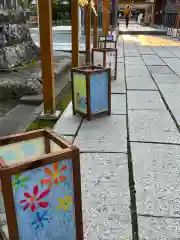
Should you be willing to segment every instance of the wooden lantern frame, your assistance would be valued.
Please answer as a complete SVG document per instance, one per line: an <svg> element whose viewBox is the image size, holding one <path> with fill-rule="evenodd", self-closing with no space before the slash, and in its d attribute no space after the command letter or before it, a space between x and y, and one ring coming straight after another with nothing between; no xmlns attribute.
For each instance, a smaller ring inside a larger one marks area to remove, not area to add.
<svg viewBox="0 0 180 240"><path fill-rule="evenodd" d="M106 53L108 52L110 52L114 51L115 53L115 59L116 57L115 64L115 76L113 77L111 76L112 79L116 80L117 76L117 49L107 48L93 48L92 51L92 63L94 66L94 55L93 53L94 51L103 52L103 67L107 68L106 67Z"/></svg>
<svg viewBox="0 0 180 240"><path fill-rule="evenodd" d="M49 130L37 130L34 131L13 135L6 137L0 138L0 146L6 145L37 138L44 137L45 145L45 153L44 155L32 160L33 159L29 160L18 163L12 164L8 167L2 160L0 163L0 175L2 191L3 196L8 228L9 234L9 239L18 240L19 238L18 227L16 217L16 213L14 203L14 199L11 178L13 175L18 174L23 172L58 162L62 161L67 158L71 158L72 160L73 181L74 191L74 208L75 212L76 234L76 240L83 240L83 229L82 214L81 191L81 183L80 168L79 149ZM61 147L64 150L54 153L50 153L50 140L51 140Z"/></svg>
<svg viewBox="0 0 180 240"><path fill-rule="evenodd" d="M99 66L83 66L79 68L73 68L71 71L71 78L72 98L73 114L76 115L77 113L85 117L87 117L88 120L92 120L93 117L99 115L107 113L109 115L111 115L111 74L110 69L101 67ZM108 110L103 112L93 114L91 111L91 103L90 90L91 92L90 85L90 76L95 73L101 73L104 72L108 72ZM87 106L87 114L86 114L75 109L74 92L74 84L73 73L77 73L82 74L86 76L86 88Z"/></svg>
<svg viewBox="0 0 180 240"><path fill-rule="evenodd" d="M113 43L114 45L113 49L114 47L116 50L117 46L117 41L112 39L113 40L109 40L108 37L110 36L100 36L99 39L98 44L100 49L103 48L108 49L109 48L107 44L108 43ZM101 43L104 43L104 47L101 47ZM112 47L110 48L112 49Z"/></svg>

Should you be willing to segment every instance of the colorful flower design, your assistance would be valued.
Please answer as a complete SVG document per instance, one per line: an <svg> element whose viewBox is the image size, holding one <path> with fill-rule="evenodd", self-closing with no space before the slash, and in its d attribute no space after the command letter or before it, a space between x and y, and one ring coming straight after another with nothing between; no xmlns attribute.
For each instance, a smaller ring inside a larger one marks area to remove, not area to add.
<svg viewBox="0 0 180 240"><path fill-rule="evenodd" d="M21 174L18 174L14 176L14 181L12 183L13 188L15 191L15 192L19 190L20 187L24 187L27 185L23 184L29 179L27 176L25 176L21 178L20 175Z"/></svg>
<svg viewBox="0 0 180 240"><path fill-rule="evenodd" d="M68 178L65 176L60 175L62 174L66 171L68 167L67 165L63 165L59 171L58 172L58 167L59 167L58 163L54 163L53 166L53 170L55 171L53 171L49 168L44 168L45 173L50 177L46 178L45 178L41 180L41 184L48 184L48 187L51 188L52 184L57 185L61 182L66 182L64 181Z"/></svg>
<svg viewBox="0 0 180 240"><path fill-rule="evenodd" d="M47 217L48 213L48 210L45 211L41 213L39 212L36 213L36 218L32 223L33 226L35 226L35 229L38 230L40 228L44 228L45 221L46 222L48 222L50 220L48 216Z"/></svg>
<svg viewBox="0 0 180 240"><path fill-rule="evenodd" d="M69 205L72 205L72 196L65 196L64 199L60 198L58 200L59 204L60 203L57 207L57 210L62 209L62 208L67 212L69 208Z"/></svg>
<svg viewBox="0 0 180 240"><path fill-rule="evenodd" d="M38 186L34 186L33 190L33 194L31 194L27 192L24 193L24 196L28 199L21 200L20 203L23 204L25 203L24 210L25 212L30 206L31 211L33 212L37 209L37 205L38 206L42 208L44 208L48 207L49 203L47 202L41 202L40 200L47 196L49 194L50 190L49 188L44 191L38 196L39 192L39 188Z"/></svg>

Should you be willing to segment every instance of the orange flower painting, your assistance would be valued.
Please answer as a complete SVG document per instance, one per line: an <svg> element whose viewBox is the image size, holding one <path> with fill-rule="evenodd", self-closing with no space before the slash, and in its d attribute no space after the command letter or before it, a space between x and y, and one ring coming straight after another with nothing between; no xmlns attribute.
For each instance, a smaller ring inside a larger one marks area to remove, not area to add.
<svg viewBox="0 0 180 240"><path fill-rule="evenodd" d="M62 182L66 182L64 181L68 178L65 176L63 176L64 172L66 171L68 167L67 165L63 165L60 169L59 171L59 165L58 163L54 163L53 166L53 171L49 168L44 168L44 170L48 177L41 180L41 184L48 185L49 189L50 187L51 189L52 185L57 185Z"/></svg>

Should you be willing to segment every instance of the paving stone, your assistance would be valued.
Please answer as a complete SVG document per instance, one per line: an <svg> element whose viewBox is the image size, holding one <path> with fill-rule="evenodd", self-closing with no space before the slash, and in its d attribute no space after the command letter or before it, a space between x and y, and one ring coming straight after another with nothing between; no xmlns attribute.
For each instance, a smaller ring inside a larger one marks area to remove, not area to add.
<svg viewBox="0 0 180 240"><path fill-rule="evenodd" d="M120 57L117 57L117 63L124 63L124 58Z"/></svg>
<svg viewBox="0 0 180 240"><path fill-rule="evenodd" d="M153 77L157 84L180 84L180 77L179 77L175 74L152 74Z"/></svg>
<svg viewBox="0 0 180 240"><path fill-rule="evenodd" d="M103 152L125 152L127 151L126 140L127 136L126 123L126 117L122 115L110 115L112 116L103 117L89 121L88 121L84 119L80 129L77 136L75 140L75 144L79 147L82 152L86 151L89 152L93 151L94 152L100 151Z"/></svg>
<svg viewBox="0 0 180 240"><path fill-rule="evenodd" d="M166 66L160 66L162 67L158 66L148 66L148 68L152 74L172 74L173 72L171 69Z"/></svg>
<svg viewBox="0 0 180 240"><path fill-rule="evenodd" d="M129 110L129 118L130 140L133 141L155 142L177 143L180 143L180 135L170 115L167 111L161 110Z"/></svg>
<svg viewBox="0 0 180 240"><path fill-rule="evenodd" d="M111 108L112 114L116 115L117 114L126 114L126 98L125 94L112 94L111 97Z"/></svg>
<svg viewBox="0 0 180 240"><path fill-rule="evenodd" d="M167 219L148 217L143 217L139 216L138 218L139 226L139 239L142 240L179 240L180 232L180 219Z"/></svg>
<svg viewBox="0 0 180 240"><path fill-rule="evenodd" d="M177 57L180 58L180 51L175 50L171 52Z"/></svg>
<svg viewBox="0 0 180 240"><path fill-rule="evenodd" d="M125 69L124 68L124 63L117 63L117 72L123 74L124 74Z"/></svg>
<svg viewBox="0 0 180 240"><path fill-rule="evenodd" d="M159 93L160 92L153 91L155 92L149 91L128 91L128 95L127 93L128 99L128 109L135 110L151 110L158 109L162 110L163 108L165 111L165 106L163 102Z"/></svg>
<svg viewBox="0 0 180 240"><path fill-rule="evenodd" d="M133 56L131 57L135 56L134 57L138 56L136 57L140 56L139 52L137 51L124 51L125 55L126 56L130 56L128 57Z"/></svg>
<svg viewBox="0 0 180 240"><path fill-rule="evenodd" d="M179 108L180 110L180 99L179 95L180 91L180 85L178 84L158 84L159 88L165 99L165 100L170 108L178 123L180 126L180 113Z"/></svg>
<svg viewBox="0 0 180 240"><path fill-rule="evenodd" d="M179 64L180 60L179 59L175 57L176 58L163 58L163 61L168 65L172 66L178 64Z"/></svg>
<svg viewBox="0 0 180 240"><path fill-rule="evenodd" d="M161 60L146 60L144 61L146 65L151 66L162 66L167 65Z"/></svg>
<svg viewBox="0 0 180 240"><path fill-rule="evenodd" d="M180 146L166 145L157 144L139 143L131 143L131 148L133 164L136 193L137 208L138 214L146 214L156 216L176 217L180 217L180 187L179 189L180 181L179 175L180 169Z"/></svg>
<svg viewBox="0 0 180 240"><path fill-rule="evenodd" d="M128 186L128 176L127 155L121 154L97 153L92 154L81 154L81 170L82 192L83 217L84 231L84 236L86 240L95 240L102 239L106 240L123 239L132 239L131 230L131 222L129 206L130 200Z"/></svg>
<svg viewBox="0 0 180 240"><path fill-rule="evenodd" d="M176 56L170 52L166 50L159 50L159 51L154 49L154 50L159 57L164 58L172 58Z"/></svg>
<svg viewBox="0 0 180 240"><path fill-rule="evenodd" d="M150 75L147 68L144 66L143 67L137 66L139 67L135 66L134 67L126 65L126 76L129 77L136 77L134 76L139 77L150 77Z"/></svg>
<svg viewBox="0 0 180 240"><path fill-rule="evenodd" d="M153 90L157 90L157 88L155 84L152 79L153 78L147 77L126 77L127 87L129 89L134 89L138 90L136 89Z"/></svg>
<svg viewBox="0 0 180 240"><path fill-rule="evenodd" d="M171 68L174 72L176 74L180 77L180 70L179 65L177 68L171 67Z"/></svg>
<svg viewBox="0 0 180 240"><path fill-rule="evenodd" d="M119 77L118 75L117 80L113 80L111 83L111 93L125 93L126 89L125 91L125 77L121 76Z"/></svg>
<svg viewBox="0 0 180 240"><path fill-rule="evenodd" d="M165 50L166 49L176 57L180 57L180 51L178 47L176 46L165 46Z"/></svg>
<svg viewBox="0 0 180 240"><path fill-rule="evenodd" d="M144 61L153 60L161 60L159 56L155 55L143 55L142 57Z"/></svg>
<svg viewBox="0 0 180 240"><path fill-rule="evenodd" d="M127 65L131 64L136 65L145 65L141 57L126 57L125 60L125 64Z"/></svg>
<svg viewBox="0 0 180 240"><path fill-rule="evenodd" d="M140 54L145 55L155 55L155 52L149 47L147 47L143 46L145 47L139 46L138 45L138 49L140 53Z"/></svg>
<svg viewBox="0 0 180 240"><path fill-rule="evenodd" d="M62 135L75 135L78 128L81 122L82 118L81 116L74 116L72 112L72 103L70 103L67 108L59 119L54 127L54 130L58 133Z"/></svg>
<svg viewBox="0 0 180 240"><path fill-rule="evenodd" d="M62 135L62 137L71 143L74 141L74 136L72 136Z"/></svg>
<svg viewBox="0 0 180 240"><path fill-rule="evenodd" d="M116 80L112 80L111 83L111 92L114 93L125 93L125 79L124 68L124 64L120 63L116 66L118 67L117 72L117 76Z"/></svg>

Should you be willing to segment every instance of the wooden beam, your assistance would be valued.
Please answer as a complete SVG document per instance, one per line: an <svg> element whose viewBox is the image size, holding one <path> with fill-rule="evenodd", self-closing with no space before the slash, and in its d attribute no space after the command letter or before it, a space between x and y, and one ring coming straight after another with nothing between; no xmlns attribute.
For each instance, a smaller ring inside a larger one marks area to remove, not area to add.
<svg viewBox="0 0 180 240"><path fill-rule="evenodd" d="M72 0L71 3L71 13L72 29L72 67L78 67L79 65L79 16L79 9L78 0Z"/></svg>
<svg viewBox="0 0 180 240"><path fill-rule="evenodd" d="M102 29L103 33L105 36L108 35L109 27L110 9L110 0L103 0L103 9L102 24Z"/></svg>
<svg viewBox="0 0 180 240"><path fill-rule="evenodd" d="M90 64L90 49L91 51L90 46L91 42L90 42L91 26L91 11L90 0L88 4L88 5L85 6L85 25L86 41L86 63L87 65Z"/></svg>
<svg viewBox="0 0 180 240"><path fill-rule="evenodd" d="M43 86L44 108L44 114L54 114L56 110L55 107L55 95L54 91L55 89L54 74L53 59L52 38L52 11L51 0L38 0L39 17L40 39L40 50L41 64L42 70Z"/></svg>
<svg viewBox="0 0 180 240"><path fill-rule="evenodd" d="M94 29L93 36L93 47L96 48L98 47L98 0L94 0L96 12L97 12L97 17L94 13L93 16L93 29L94 27L93 31Z"/></svg>

